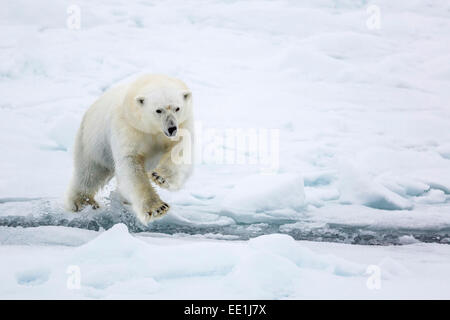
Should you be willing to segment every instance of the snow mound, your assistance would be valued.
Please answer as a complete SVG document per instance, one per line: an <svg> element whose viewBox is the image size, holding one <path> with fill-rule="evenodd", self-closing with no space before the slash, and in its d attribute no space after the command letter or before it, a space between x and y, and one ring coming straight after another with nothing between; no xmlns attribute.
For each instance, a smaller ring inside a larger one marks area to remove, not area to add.
<svg viewBox="0 0 450 320"><path fill-rule="evenodd" d="M281 234L273 234L271 235L266 235L251 239L249 242L250 247L259 251L265 252L269 252L285 258L291 261L300 268L307 268L328 270L338 275L347 276L363 275L365 270L361 266L344 261L332 256L320 256L308 249L303 247L290 236Z"/></svg>
<svg viewBox="0 0 450 320"><path fill-rule="evenodd" d="M293 262L286 258L278 255L260 251L252 251L246 255L236 264L231 273L226 277L235 295L240 296L251 296L257 299L273 299L281 297L287 297L295 293L296 288L300 287L303 276L301 269L296 266Z"/></svg>
<svg viewBox="0 0 450 320"><path fill-rule="evenodd" d="M150 278L152 274L150 269L146 267L150 262L150 258L147 254L147 245L142 241L130 235L127 228L123 223L114 225L111 229L102 233L96 238L85 244L75 249L73 255L70 259L70 264L78 266L82 273L82 283L90 288L97 289L102 289L112 285L117 282L133 280L135 277Z"/></svg>
<svg viewBox="0 0 450 320"><path fill-rule="evenodd" d="M401 263L394 259L388 256L385 256L378 264L382 272L381 273L382 279L392 279L399 276L410 276L411 272Z"/></svg>
<svg viewBox="0 0 450 320"><path fill-rule="evenodd" d="M96 238L77 249L82 258L91 257L95 259L99 259L99 255L106 256L131 256L135 253L145 248L146 244L140 240L135 238L129 233L126 225L122 223L118 223L108 230L102 233Z"/></svg>
<svg viewBox="0 0 450 320"><path fill-rule="evenodd" d="M276 219L277 215L277 210L284 209L300 210L303 206L305 197L303 179L301 175L283 174L275 175L254 175L243 178L228 191L222 202L223 209L235 214L233 216L239 221L253 214L268 214ZM279 218L286 218L281 212ZM271 211L276 213L270 214Z"/></svg>
<svg viewBox="0 0 450 320"><path fill-rule="evenodd" d="M241 297L268 299L292 297L306 294L311 281L309 278L312 273L337 280L350 277L364 279L364 266L338 258L332 255L319 254L297 242L290 236L279 234L261 236L245 242L240 241L202 240L191 238L184 239L175 237L162 239L154 236L133 236L121 222L105 232L98 232L98 236L90 241L87 236L83 245L73 248L69 245L59 254L55 254L55 249L40 250L41 259L35 259L36 255L25 254L16 260L5 254L6 265L0 266L0 281L12 273L18 286L11 283L10 279L0 291L0 296L4 297L16 292L23 293L24 288L36 287L36 291L27 291L27 296L39 295L48 297L109 298L129 297L152 298L160 297L185 298L188 293L191 298ZM67 281L64 270L77 270L80 277L80 290L68 290L64 286ZM34 239L40 244L38 236L30 237L32 232L40 233L43 229L35 228L28 231L25 249L33 244ZM79 238L84 236L82 230L73 229L73 234L80 233ZM55 237L64 237L61 233ZM183 291L179 288L190 288ZM79 241L73 237L74 243Z"/></svg>
<svg viewBox="0 0 450 320"><path fill-rule="evenodd" d="M362 204L375 209L392 210L410 210L414 207L411 201L390 190L368 174L356 166L349 162L342 165L340 185L340 191L341 195L340 199L341 203L349 203Z"/></svg>

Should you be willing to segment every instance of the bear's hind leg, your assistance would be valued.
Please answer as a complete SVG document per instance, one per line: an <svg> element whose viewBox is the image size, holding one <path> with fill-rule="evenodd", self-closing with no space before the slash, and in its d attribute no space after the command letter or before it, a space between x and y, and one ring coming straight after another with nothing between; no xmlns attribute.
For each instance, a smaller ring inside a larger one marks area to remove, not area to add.
<svg viewBox="0 0 450 320"><path fill-rule="evenodd" d="M82 210L86 205L90 205L94 209L100 208L94 198L97 191L109 181L113 174L111 170L93 162L84 162L82 167L75 167L72 179L66 198L66 209L74 212Z"/></svg>

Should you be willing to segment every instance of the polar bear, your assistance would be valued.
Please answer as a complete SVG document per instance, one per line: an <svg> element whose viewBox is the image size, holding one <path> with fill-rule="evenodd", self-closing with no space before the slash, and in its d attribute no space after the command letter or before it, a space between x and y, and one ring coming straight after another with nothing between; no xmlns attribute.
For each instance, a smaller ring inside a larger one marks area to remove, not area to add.
<svg viewBox="0 0 450 320"><path fill-rule="evenodd" d="M86 112L78 130L74 146L74 166L73 175L66 196L66 210L77 211L90 204L94 209L100 207L94 199L95 193L115 175L119 193L131 205L139 220L144 224L167 213L169 205L161 200L152 186L151 182L163 188L177 191L183 184L192 172L193 154L193 116L191 91L182 81L162 75L143 75L130 83L117 86L104 93Z"/></svg>

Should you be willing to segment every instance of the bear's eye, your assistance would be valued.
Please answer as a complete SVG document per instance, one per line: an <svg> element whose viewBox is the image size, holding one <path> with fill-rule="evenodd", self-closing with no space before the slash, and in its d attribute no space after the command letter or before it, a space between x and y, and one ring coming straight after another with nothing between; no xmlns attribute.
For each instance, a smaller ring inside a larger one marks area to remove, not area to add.
<svg viewBox="0 0 450 320"><path fill-rule="evenodd" d="M180 109L178 106L175 110L175 112L178 112Z"/></svg>
<svg viewBox="0 0 450 320"><path fill-rule="evenodd" d="M162 114L162 110L161 109L157 109L156 112L160 114L161 112Z"/></svg>

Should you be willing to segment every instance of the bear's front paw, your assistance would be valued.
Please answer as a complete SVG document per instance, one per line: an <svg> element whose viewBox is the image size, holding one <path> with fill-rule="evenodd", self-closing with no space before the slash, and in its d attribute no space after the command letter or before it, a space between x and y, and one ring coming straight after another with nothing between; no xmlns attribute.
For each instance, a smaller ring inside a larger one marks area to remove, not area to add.
<svg viewBox="0 0 450 320"><path fill-rule="evenodd" d="M168 212L169 208L170 208L168 204L158 199L159 200L154 200L146 202L138 215L138 216L142 223L147 224L151 221L157 218L161 217Z"/></svg>
<svg viewBox="0 0 450 320"><path fill-rule="evenodd" d="M93 197L87 197L81 196L76 198L69 201L68 202L67 207L70 211L77 212L83 210L86 206L90 205L94 210L100 208L99 204L95 201Z"/></svg>
<svg viewBox="0 0 450 320"><path fill-rule="evenodd" d="M158 172L153 171L149 176L155 184L156 184L160 187L165 189L169 189L170 187L168 182L167 179L166 179L157 173Z"/></svg>

